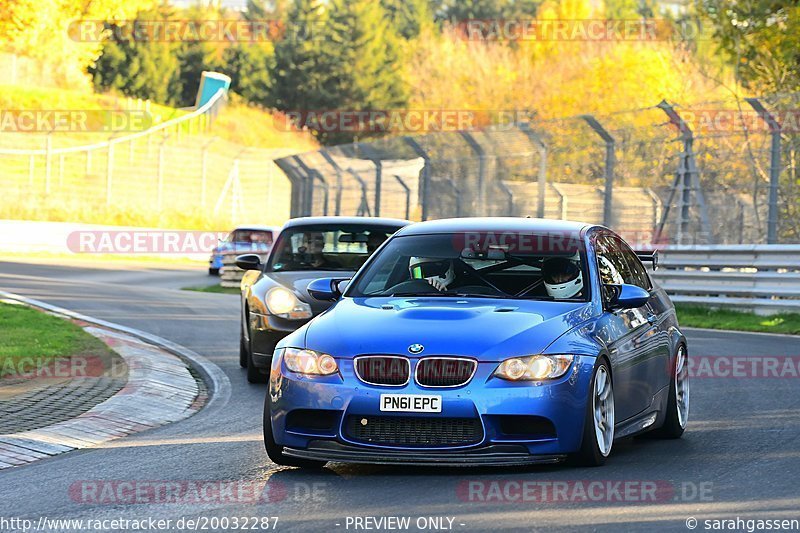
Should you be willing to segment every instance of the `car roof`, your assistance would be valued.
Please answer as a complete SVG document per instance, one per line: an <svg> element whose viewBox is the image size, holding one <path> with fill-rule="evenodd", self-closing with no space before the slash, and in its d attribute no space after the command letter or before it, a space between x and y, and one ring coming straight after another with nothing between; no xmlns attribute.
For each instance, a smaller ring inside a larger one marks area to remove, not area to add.
<svg viewBox="0 0 800 533"><path fill-rule="evenodd" d="M284 224L283 229L324 224L351 224L366 225L403 227L412 223L406 220L389 218L373 217L343 216L317 216L315 217L303 217L291 219Z"/></svg>
<svg viewBox="0 0 800 533"><path fill-rule="evenodd" d="M278 228L274 226L250 225L240 225L235 227L233 231L242 230L268 231L274 232L278 230Z"/></svg>
<svg viewBox="0 0 800 533"><path fill-rule="evenodd" d="M599 226L581 222L562 220L514 217L470 217L432 220L418 223L406 227L400 230L397 235L412 235L446 233L483 232L490 231L515 232L580 232L586 229Z"/></svg>

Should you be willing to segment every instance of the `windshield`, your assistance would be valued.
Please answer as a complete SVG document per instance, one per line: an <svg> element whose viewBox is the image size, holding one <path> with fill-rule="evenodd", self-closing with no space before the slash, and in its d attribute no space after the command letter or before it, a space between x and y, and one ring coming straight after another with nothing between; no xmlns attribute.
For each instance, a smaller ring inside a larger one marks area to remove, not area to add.
<svg viewBox="0 0 800 533"><path fill-rule="evenodd" d="M273 236L271 231L255 230L237 229L230 234L226 240L232 243L246 243L263 244L267 245L272 244Z"/></svg>
<svg viewBox="0 0 800 533"><path fill-rule="evenodd" d="M327 271L357 271L370 255L393 233L399 228L395 226L353 225L327 225L305 226L285 229L280 235L269 260L267 270L277 272L314 270Z"/></svg>
<svg viewBox="0 0 800 533"><path fill-rule="evenodd" d="M585 252L582 239L560 236L479 233L475 234L446 234L401 236L394 238L383 248L375 259L359 276L346 296L466 296L500 298L575 301L588 301L588 294Z"/></svg>

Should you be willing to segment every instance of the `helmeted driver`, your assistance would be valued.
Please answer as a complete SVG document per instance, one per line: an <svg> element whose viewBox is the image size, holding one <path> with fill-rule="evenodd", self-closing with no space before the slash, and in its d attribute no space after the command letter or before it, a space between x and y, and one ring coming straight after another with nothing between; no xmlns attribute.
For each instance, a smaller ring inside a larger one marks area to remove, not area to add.
<svg viewBox="0 0 800 533"><path fill-rule="evenodd" d="M435 288L440 291L446 291L448 287L455 279L455 273L451 259L430 258L422 257L411 257L409 261L409 270L412 279L424 279Z"/></svg>
<svg viewBox="0 0 800 533"><path fill-rule="evenodd" d="M546 290L550 297L557 299L567 299L574 298L580 294L583 289L583 281L581 268L577 262L573 258L559 257L553 257L545 260L542 265L541 271L542 277Z"/></svg>

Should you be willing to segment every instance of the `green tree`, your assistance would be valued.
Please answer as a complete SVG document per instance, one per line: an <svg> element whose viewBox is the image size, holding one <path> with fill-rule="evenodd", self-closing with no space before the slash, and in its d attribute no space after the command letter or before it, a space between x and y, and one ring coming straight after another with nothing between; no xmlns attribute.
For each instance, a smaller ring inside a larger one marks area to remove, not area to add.
<svg viewBox="0 0 800 533"><path fill-rule="evenodd" d="M398 36L394 32L389 18L380 4L371 0L332 0L330 18L324 32L326 44L324 58L330 77L325 86L330 108L362 111L404 108L408 100L408 89L404 82ZM343 133L327 135L327 142L339 142L352 140L358 133Z"/></svg>
<svg viewBox="0 0 800 533"><path fill-rule="evenodd" d="M428 0L381 0L380 3L383 7L389 19L391 25L400 36L406 39L416 38L423 28L433 23L433 10Z"/></svg>
<svg viewBox="0 0 800 533"><path fill-rule="evenodd" d="M444 0L441 4L441 13L446 20L457 21L472 19L508 19L531 18L535 17L542 0Z"/></svg>
<svg viewBox="0 0 800 533"><path fill-rule="evenodd" d="M712 23L714 36L722 53L734 68L738 81L745 87L754 91L767 92L794 91L800 89L800 9L795 2L787 2L779 0L741 0L734 2L723 0L704 0L700 6L702 13Z"/></svg>
<svg viewBox="0 0 800 533"><path fill-rule="evenodd" d="M324 57L323 46L320 42L321 31L328 18L324 2L320 0L295 0L289 10L285 21L286 31L282 38L275 44L274 65L271 75L272 80L270 102L273 107L284 110L322 109L330 98L328 85L330 77Z"/></svg>
<svg viewBox="0 0 800 533"><path fill-rule="evenodd" d="M266 106L270 104L270 81L269 72L273 69L274 57L272 46L268 43L238 43L224 50L222 61L217 70L231 77L231 90L241 96L247 101Z"/></svg>
<svg viewBox="0 0 800 533"><path fill-rule="evenodd" d="M89 70L95 88L100 91L116 90L128 96L151 100L158 103L169 104L176 103L175 92L179 87L175 74L179 67L174 44L157 40L118 39L106 42L101 55ZM139 11L134 21L166 20L171 14L162 7L156 10ZM112 30L112 35L130 35L128 31L115 25L108 25Z"/></svg>

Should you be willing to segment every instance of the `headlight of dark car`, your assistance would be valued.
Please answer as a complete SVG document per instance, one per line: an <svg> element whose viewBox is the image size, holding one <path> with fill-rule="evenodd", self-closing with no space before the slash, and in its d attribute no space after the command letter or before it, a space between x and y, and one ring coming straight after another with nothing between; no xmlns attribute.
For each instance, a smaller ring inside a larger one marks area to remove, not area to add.
<svg viewBox="0 0 800 533"><path fill-rule="evenodd" d="M494 375L500 378L512 381L538 381L558 378L564 375L570 367L574 358L573 355L561 355L536 355L511 358L503 361L494 373Z"/></svg>
<svg viewBox="0 0 800 533"><path fill-rule="evenodd" d="M306 303L299 300L294 293L289 290L282 287L275 287L268 291L265 299L267 308L270 314L281 318L292 319L304 319L312 317L311 307Z"/></svg>

